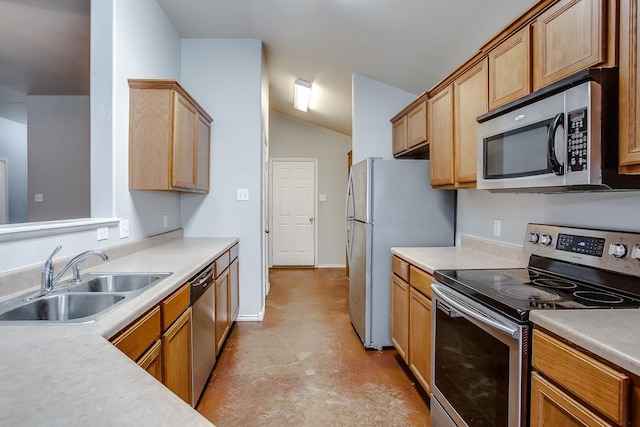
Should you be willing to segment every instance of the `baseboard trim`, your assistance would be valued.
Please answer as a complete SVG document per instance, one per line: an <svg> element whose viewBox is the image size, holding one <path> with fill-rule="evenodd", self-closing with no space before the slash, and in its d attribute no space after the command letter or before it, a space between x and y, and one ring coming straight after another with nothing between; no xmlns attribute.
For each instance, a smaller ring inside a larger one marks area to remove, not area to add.
<svg viewBox="0 0 640 427"><path fill-rule="evenodd" d="M323 265L318 265L317 269L318 268L345 268L347 267L343 264L321 264Z"/></svg>
<svg viewBox="0 0 640 427"><path fill-rule="evenodd" d="M256 314L246 315L248 314L242 315L238 315L236 319L236 321L241 322L262 322L264 319L265 312L265 308L262 308L264 309L260 312Z"/></svg>

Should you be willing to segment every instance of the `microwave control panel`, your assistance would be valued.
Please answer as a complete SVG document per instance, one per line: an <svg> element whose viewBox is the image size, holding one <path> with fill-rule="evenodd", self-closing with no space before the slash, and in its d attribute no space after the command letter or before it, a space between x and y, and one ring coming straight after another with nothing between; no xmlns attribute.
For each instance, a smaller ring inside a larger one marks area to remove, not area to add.
<svg viewBox="0 0 640 427"><path fill-rule="evenodd" d="M576 172L586 170L588 161L588 150L587 143L588 139L587 120L587 108L578 110L567 113L568 123L567 146L567 158L566 169L570 172Z"/></svg>

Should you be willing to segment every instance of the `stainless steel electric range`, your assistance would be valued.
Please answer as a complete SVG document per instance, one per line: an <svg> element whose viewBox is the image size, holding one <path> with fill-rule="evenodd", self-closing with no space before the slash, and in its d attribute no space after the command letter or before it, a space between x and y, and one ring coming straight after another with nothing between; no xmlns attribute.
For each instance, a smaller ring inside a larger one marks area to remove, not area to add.
<svg viewBox="0 0 640 427"><path fill-rule="evenodd" d="M531 310L640 308L640 234L528 223L523 249L530 254L529 267L518 269L435 270L433 285L432 382L431 418L433 426L492 426L527 426L527 391L530 368L529 343L531 326L528 319Z"/></svg>

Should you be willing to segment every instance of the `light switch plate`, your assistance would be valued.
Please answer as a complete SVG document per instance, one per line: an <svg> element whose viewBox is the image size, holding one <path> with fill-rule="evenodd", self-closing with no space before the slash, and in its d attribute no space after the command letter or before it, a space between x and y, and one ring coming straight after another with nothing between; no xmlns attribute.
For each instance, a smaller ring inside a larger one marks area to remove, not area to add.
<svg viewBox="0 0 640 427"><path fill-rule="evenodd" d="M247 189L237 189L237 200L242 201L248 201L249 199L249 190Z"/></svg>
<svg viewBox="0 0 640 427"><path fill-rule="evenodd" d="M319 194L319 201L326 201L326 194Z"/></svg>
<svg viewBox="0 0 640 427"><path fill-rule="evenodd" d="M495 219L494 222L494 226L493 235L496 236L500 236L501 234L501 220L497 219Z"/></svg>
<svg viewBox="0 0 640 427"><path fill-rule="evenodd" d="M43 202L43 194L35 194L34 201L37 202Z"/></svg>

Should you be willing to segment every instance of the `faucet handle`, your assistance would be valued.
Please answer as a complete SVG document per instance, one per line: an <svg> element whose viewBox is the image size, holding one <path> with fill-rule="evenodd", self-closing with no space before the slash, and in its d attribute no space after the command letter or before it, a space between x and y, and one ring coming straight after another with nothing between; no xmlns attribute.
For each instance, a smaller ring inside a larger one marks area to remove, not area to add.
<svg viewBox="0 0 640 427"><path fill-rule="evenodd" d="M62 248L62 246L60 245L58 245L49 256L45 262L44 267L46 269L51 269L52 265L52 260L53 256L59 252Z"/></svg>

